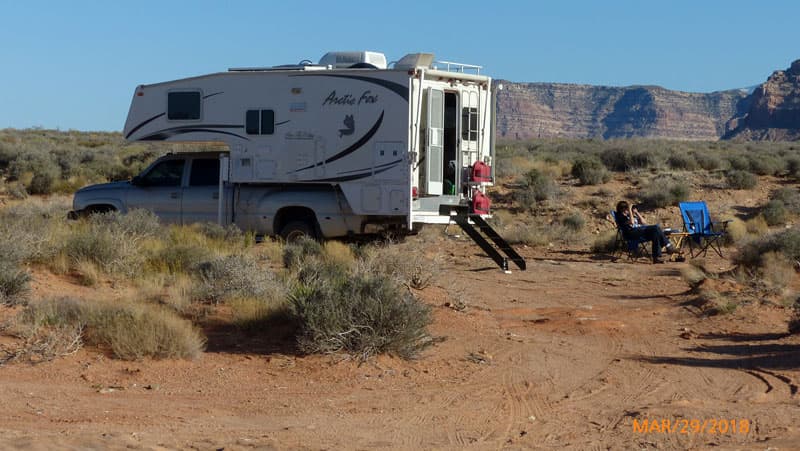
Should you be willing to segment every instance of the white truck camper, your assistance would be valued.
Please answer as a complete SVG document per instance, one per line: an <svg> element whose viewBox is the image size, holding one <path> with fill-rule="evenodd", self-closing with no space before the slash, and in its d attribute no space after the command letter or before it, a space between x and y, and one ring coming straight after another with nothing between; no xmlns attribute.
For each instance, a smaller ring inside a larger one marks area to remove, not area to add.
<svg viewBox="0 0 800 451"><path fill-rule="evenodd" d="M494 125L495 101L491 77L480 74L481 66L435 61L432 54L414 52L389 65L383 53L365 52L328 52L316 65L305 59L300 64L265 67L234 68L223 72L136 87L123 133L128 141L216 142L225 144L230 152L222 153L219 199L219 221L268 234L290 236L296 232L328 238L382 232L411 233L422 223L458 223L503 269L508 270L508 258L524 270L526 262L480 217L489 213L489 201L484 192L494 179Z"/></svg>

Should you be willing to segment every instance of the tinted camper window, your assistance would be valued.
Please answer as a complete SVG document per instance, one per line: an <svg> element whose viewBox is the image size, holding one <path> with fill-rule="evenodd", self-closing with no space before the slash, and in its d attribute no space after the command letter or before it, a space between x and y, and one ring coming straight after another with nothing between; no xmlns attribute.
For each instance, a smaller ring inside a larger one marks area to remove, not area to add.
<svg viewBox="0 0 800 451"><path fill-rule="evenodd" d="M258 134L265 135L270 135L274 133L274 110L247 110L246 115L246 133L252 135Z"/></svg>
<svg viewBox="0 0 800 451"><path fill-rule="evenodd" d="M195 120L200 119L201 98L199 92L170 92L168 95L168 119L173 120Z"/></svg>

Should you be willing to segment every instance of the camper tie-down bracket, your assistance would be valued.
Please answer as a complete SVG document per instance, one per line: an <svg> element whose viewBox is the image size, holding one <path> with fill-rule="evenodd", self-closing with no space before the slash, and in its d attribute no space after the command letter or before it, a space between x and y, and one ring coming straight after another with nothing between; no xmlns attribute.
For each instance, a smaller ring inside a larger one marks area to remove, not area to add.
<svg viewBox="0 0 800 451"><path fill-rule="evenodd" d="M526 270L526 261L478 214L470 213L468 206L458 205L441 205L439 211L440 215L449 216L491 259L505 272L509 271L508 261L511 260L521 270Z"/></svg>

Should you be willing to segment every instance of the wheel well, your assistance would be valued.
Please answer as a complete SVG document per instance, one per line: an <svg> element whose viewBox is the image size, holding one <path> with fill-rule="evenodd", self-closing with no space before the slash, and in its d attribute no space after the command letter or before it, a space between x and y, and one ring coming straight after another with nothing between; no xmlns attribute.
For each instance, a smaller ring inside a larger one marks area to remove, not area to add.
<svg viewBox="0 0 800 451"><path fill-rule="evenodd" d="M286 225L289 221L300 220L310 221L312 226L319 232L319 226L314 211L308 207L292 206L282 208L276 213L274 221L273 234L278 235L285 224Z"/></svg>
<svg viewBox="0 0 800 451"><path fill-rule="evenodd" d="M112 212L117 210L113 205L105 204L94 204L96 205L91 205L85 208L81 213L85 215L104 213Z"/></svg>

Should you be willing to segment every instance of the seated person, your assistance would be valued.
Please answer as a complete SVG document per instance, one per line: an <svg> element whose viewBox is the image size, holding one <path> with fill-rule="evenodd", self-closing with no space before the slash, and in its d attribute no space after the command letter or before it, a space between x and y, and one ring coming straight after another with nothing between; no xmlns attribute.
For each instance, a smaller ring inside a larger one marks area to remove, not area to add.
<svg viewBox="0 0 800 451"><path fill-rule="evenodd" d="M652 259L653 263L664 263L661 258L662 248L666 248L667 253L674 253L673 244L669 241L659 225L647 225L639 212L625 201L621 201L617 204L616 213L618 225L622 231L623 236L626 240L641 239L652 242Z"/></svg>

